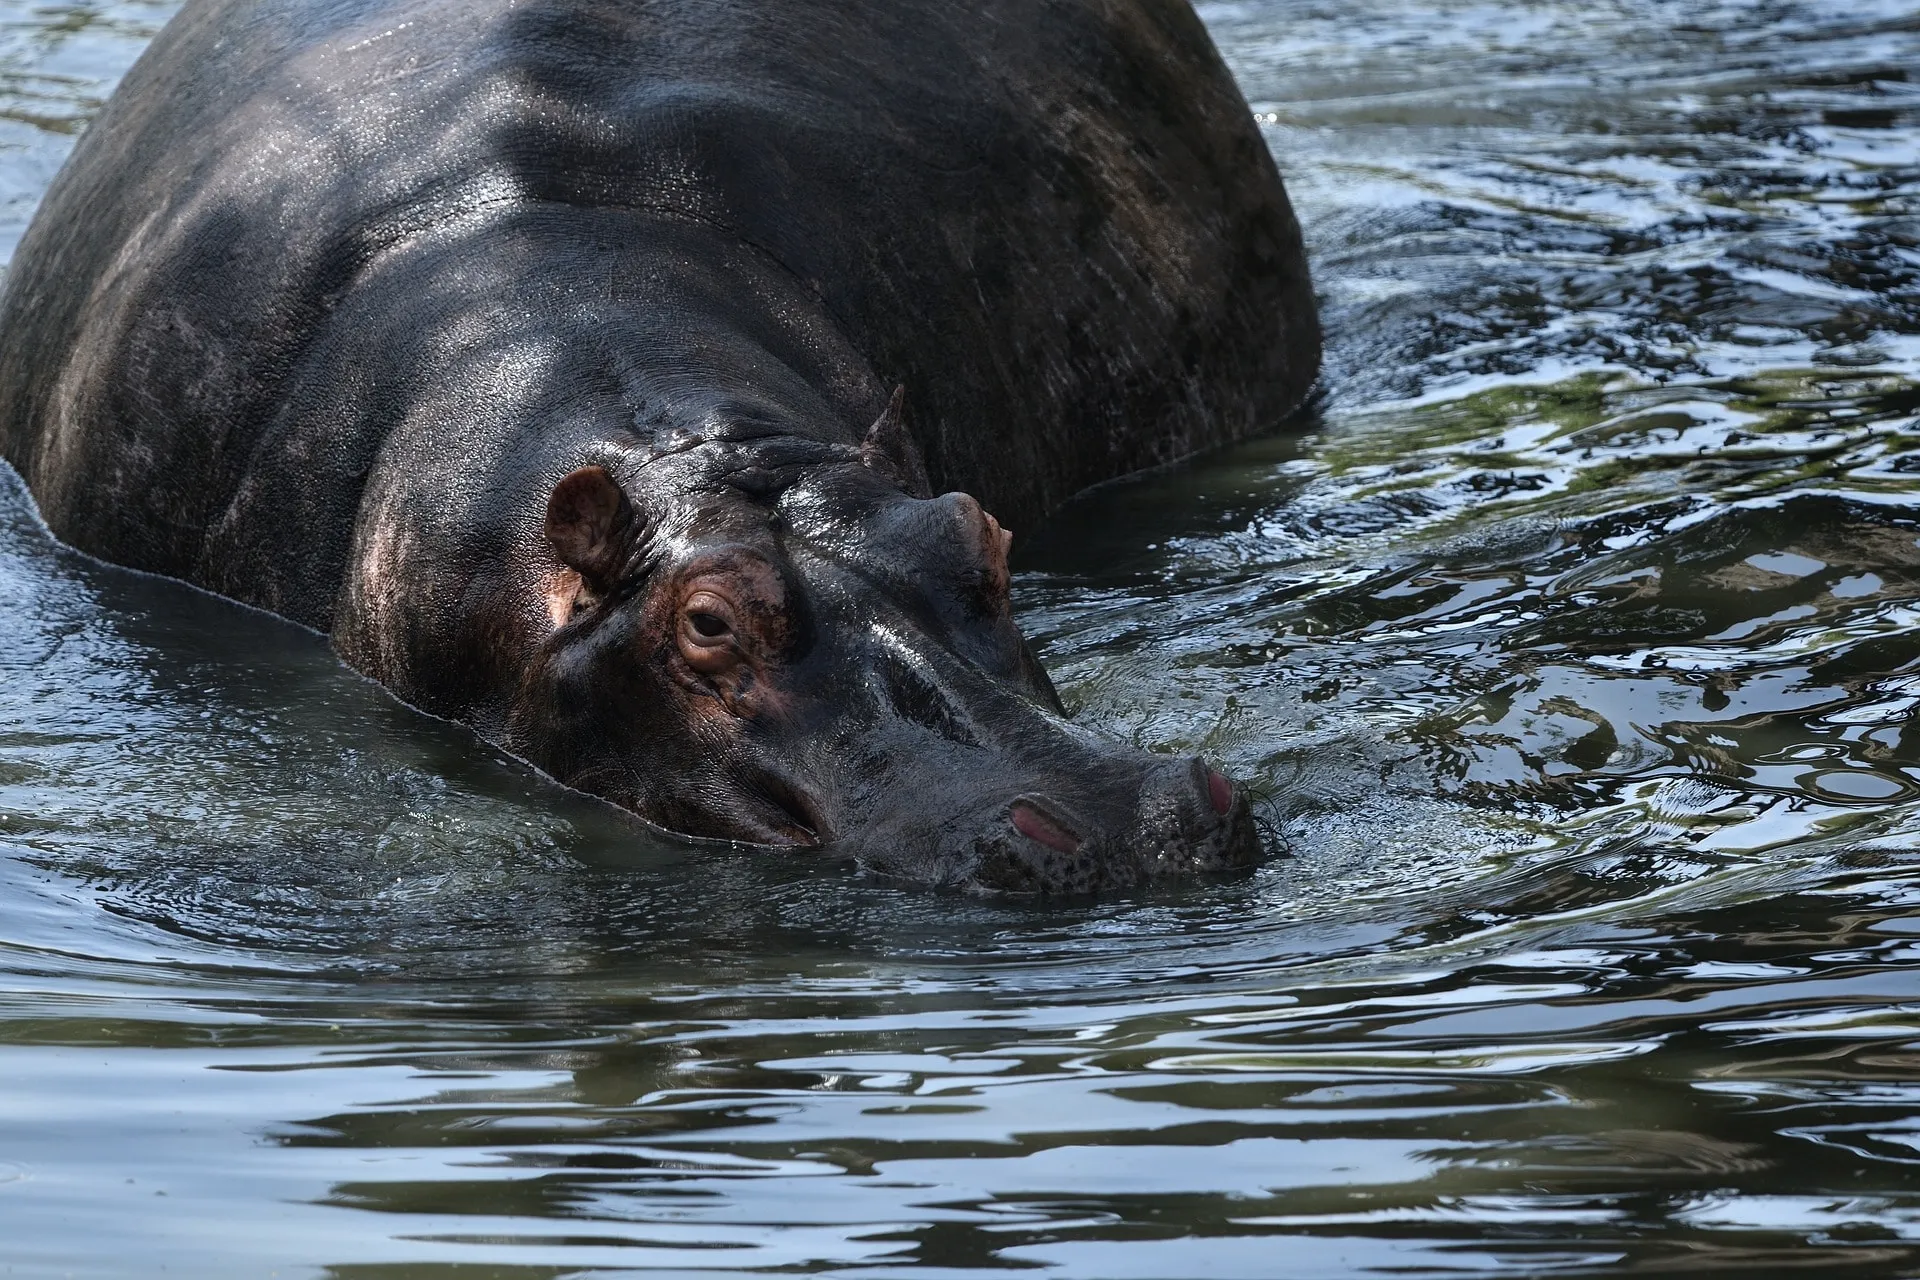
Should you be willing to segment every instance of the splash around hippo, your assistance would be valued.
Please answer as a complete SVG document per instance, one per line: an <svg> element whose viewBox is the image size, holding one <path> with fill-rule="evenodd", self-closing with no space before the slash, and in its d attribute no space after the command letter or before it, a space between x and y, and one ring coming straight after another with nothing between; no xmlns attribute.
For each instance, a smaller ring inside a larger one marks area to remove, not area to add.
<svg viewBox="0 0 1920 1280"><path fill-rule="evenodd" d="M1009 537L1082 487L1272 427L1301 403L1318 369L1319 335L1298 227L1258 131L1187 0L372 0L188 0L106 105L38 210L0 294L0 444L61 538L104 559L184 579L330 632L342 657L423 709L459 719L550 773L675 833L788 849L846 849L873 873L920 883L1048 893L1108 888L1252 862L1257 848L1244 796L1208 763L1151 755L1072 725L1010 615Z"/></svg>

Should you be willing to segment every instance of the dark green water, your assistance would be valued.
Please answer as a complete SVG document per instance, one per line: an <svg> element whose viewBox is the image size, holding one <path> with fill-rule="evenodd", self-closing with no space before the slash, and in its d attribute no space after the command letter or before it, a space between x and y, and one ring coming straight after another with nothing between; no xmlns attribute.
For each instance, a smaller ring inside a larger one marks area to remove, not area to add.
<svg viewBox="0 0 1920 1280"><path fill-rule="evenodd" d="M1888 0L1248 0L1202 7L1267 129L1308 223L1332 341L1324 419L1313 429L1099 493L1024 541L1020 606L1079 716L1163 750L1206 750L1257 782L1271 836L1293 850L1248 880L1065 909L894 891L824 865L649 847L615 814L563 793L342 671L319 638L177 586L89 564L41 535L15 482L0 488L0 1275L401 1279L767 1272L948 1280L1010 1270L1065 1277L1920 1276L1920 690L1920 6ZM171 4L0 2L0 258L88 115Z"/></svg>

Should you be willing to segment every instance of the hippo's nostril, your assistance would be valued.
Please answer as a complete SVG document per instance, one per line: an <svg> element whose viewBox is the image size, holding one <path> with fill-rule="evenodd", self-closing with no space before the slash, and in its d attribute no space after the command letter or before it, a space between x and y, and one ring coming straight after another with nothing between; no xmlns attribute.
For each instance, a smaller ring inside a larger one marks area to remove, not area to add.
<svg viewBox="0 0 1920 1280"><path fill-rule="evenodd" d="M1068 829L1057 820L1026 801L1017 801L1011 806L1010 815L1012 824L1022 835L1062 854L1071 854L1077 851L1081 843L1080 837Z"/></svg>
<svg viewBox="0 0 1920 1280"><path fill-rule="evenodd" d="M1215 812L1223 818L1232 811L1234 800L1234 790L1230 781L1217 770L1207 769L1207 790L1210 803Z"/></svg>

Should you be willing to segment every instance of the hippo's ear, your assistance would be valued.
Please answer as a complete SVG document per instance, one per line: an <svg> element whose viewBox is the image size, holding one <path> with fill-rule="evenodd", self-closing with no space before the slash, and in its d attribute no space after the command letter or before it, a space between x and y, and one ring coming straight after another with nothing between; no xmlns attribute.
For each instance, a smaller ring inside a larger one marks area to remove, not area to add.
<svg viewBox="0 0 1920 1280"><path fill-rule="evenodd" d="M904 417L905 387L896 388L886 408L869 429L860 448L860 459L864 465L896 483L911 496L922 499L931 497L931 486L922 456L906 427Z"/></svg>
<svg viewBox="0 0 1920 1280"><path fill-rule="evenodd" d="M632 503L607 470L599 466L586 466L573 471L558 482L551 495L545 517L545 534L561 561L580 573L589 587L601 592L615 583L629 560L638 522Z"/></svg>

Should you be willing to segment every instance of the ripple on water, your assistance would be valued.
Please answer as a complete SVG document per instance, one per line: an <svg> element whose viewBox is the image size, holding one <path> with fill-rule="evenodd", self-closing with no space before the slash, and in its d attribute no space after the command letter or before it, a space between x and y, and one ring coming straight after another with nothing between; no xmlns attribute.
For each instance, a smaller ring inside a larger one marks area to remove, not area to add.
<svg viewBox="0 0 1920 1280"><path fill-rule="evenodd" d="M53 548L15 485L0 486L0 1111L9 1262L28 1271L313 1272L347 1279L763 1269L926 1278L1022 1267L1068 1276L1783 1273L1900 1277L1920 1268L1920 1097L1920 751L1909 727L1920 704L1920 29L1906 0L1359 0L1236 0L1200 6L1263 120L1306 221L1331 337L1325 396L1313 422L1191 465L1096 492L1023 541L1017 604L1080 718L1160 751L1207 751L1246 778L1278 856L1248 878L1085 905L905 894L824 865L674 849L344 673L313 634ZM0 0L0 255L8 251L73 135L171 3L35 6Z"/></svg>

